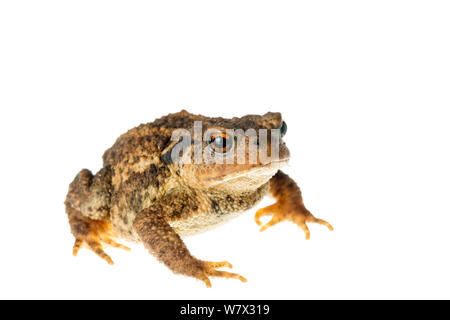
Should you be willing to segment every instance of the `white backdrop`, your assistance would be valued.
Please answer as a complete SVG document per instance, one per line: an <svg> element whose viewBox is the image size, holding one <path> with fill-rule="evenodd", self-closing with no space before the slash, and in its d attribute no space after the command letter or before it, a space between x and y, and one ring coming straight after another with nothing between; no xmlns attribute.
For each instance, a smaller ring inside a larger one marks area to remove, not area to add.
<svg viewBox="0 0 450 320"><path fill-rule="evenodd" d="M450 4L446 1L159 1L1 1L0 6L0 115L1 119L0 298L209 298L287 299L312 298L450 298L449 214L450 174L449 124L450 92ZM292 153L290 167L286 170L301 186L307 207L317 216L332 222L335 231L311 224L311 240L306 241L300 228L286 222L260 233L253 220L254 210L213 231L185 239L193 255L209 261L228 260L234 264L233 270L247 277L249 283L213 278L211 290L198 280L174 275L138 245L132 245L132 252L106 249L116 263L111 267L88 250L81 250L78 257L71 256L73 242L63 204L69 183L81 168L100 169L102 153L126 130L182 108L206 115L232 117L250 113L281 112L289 127L285 139Z"/></svg>

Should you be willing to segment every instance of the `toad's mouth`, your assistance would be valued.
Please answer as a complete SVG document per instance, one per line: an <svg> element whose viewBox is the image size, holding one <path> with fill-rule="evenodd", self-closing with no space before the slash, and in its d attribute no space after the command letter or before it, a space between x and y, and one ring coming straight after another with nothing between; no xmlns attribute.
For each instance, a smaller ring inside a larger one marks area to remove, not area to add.
<svg viewBox="0 0 450 320"><path fill-rule="evenodd" d="M289 157L284 159L272 160L272 161L266 164L250 169L247 173L243 173L244 175L247 174L255 174L259 172L260 171L274 170L278 170L287 165L288 165L289 161Z"/></svg>
<svg viewBox="0 0 450 320"><path fill-rule="evenodd" d="M231 181L236 180L248 178L252 178L259 177L269 179L279 170L284 167L288 165L289 158L283 158L285 159L274 160L266 164L262 164L246 168L245 170L241 170L231 173L214 177L210 177L208 180L212 181L213 180L217 182L213 184L220 184Z"/></svg>
<svg viewBox="0 0 450 320"><path fill-rule="evenodd" d="M289 156L288 158L280 159L272 161L269 163L262 166L262 168L266 167L275 166L283 166L287 165L289 161Z"/></svg>

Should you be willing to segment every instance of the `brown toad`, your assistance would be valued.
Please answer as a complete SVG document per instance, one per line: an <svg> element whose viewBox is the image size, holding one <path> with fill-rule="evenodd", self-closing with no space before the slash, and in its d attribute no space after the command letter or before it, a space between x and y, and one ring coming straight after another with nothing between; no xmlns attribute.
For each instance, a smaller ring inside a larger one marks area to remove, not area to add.
<svg viewBox="0 0 450 320"><path fill-rule="evenodd" d="M210 286L209 276L214 276L247 280L238 274L215 270L220 267L231 266L228 262L209 262L197 259L188 250L182 240L183 236L199 232L224 222L253 207L268 193L276 199L276 203L256 212L255 221L261 226L260 217L271 214L273 219L262 227L261 231L284 220L292 221L302 228L309 240L309 232L306 222L315 222L333 229L328 222L314 217L304 206L300 190L295 182L279 169L288 162L289 152L281 138L286 133L287 127L280 114L269 112L262 116L252 115L232 119L212 118L190 114L185 110L163 117L151 123L138 126L119 137L111 148L103 154L103 168L94 175L88 169L83 169L70 185L65 203L71 230L76 239L73 250L75 256L81 246L85 245L112 265L112 260L103 250L103 244L129 249L112 240L118 237L142 243L159 260L174 272L200 279ZM267 141L267 154L277 150L277 157L265 157L255 151ZM253 136L246 133L261 132L266 129L268 133L263 141L260 135ZM195 129L200 131L200 139L195 139ZM184 139L188 134L194 134L194 140ZM277 134L279 139L267 139ZM246 132L238 138L237 132ZM185 133L177 136L176 131ZM199 129L193 123L202 125Z"/></svg>

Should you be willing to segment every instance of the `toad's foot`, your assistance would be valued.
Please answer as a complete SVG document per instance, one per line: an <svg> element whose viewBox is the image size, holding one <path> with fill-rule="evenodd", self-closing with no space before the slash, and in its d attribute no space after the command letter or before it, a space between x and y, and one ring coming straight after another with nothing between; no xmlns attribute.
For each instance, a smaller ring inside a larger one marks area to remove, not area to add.
<svg viewBox="0 0 450 320"><path fill-rule="evenodd" d="M237 279L243 282L247 282L246 278L236 273L231 273L229 272L216 270L216 268L220 268L225 267L232 268L232 266L229 262L225 261L221 262L211 262L199 260L194 258L192 265L192 276L204 282L207 287L211 287L211 283L209 278L210 276L217 277L230 278Z"/></svg>
<svg viewBox="0 0 450 320"><path fill-rule="evenodd" d="M304 205L300 189L292 179L281 171L279 171L270 179L270 192L278 201L274 204L256 211L255 220L258 225L262 225L260 217L268 215L272 215L272 219L259 230L262 231L282 221L287 220L295 223L304 230L306 239L310 239L310 232L306 223L308 222L312 222L327 226L330 231L334 228L325 220L315 218Z"/></svg>
<svg viewBox="0 0 450 320"><path fill-rule="evenodd" d="M295 206L294 208L287 206L287 207L280 201L276 203L267 207L261 209L256 212L255 216L255 220L258 225L262 225L260 218L268 215L272 215L272 219L267 223L260 228L260 231L263 231L270 227L275 225L280 222L287 220L293 222L302 228L305 233L305 238L310 240L310 232L308 227L306 223L317 223L328 227L331 232L333 228L330 223L324 220L316 218L302 205Z"/></svg>
<svg viewBox="0 0 450 320"><path fill-rule="evenodd" d="M110 223L106 221L93 220L78 214L75 218L73 215L71 220L72 232L75 237L75 242L73 248L73 255L76 256L81 246L85 245L103 259L112 265L113 262L109 255L106 254L103 249L103 244L118 248L121 248L126 250L130 250L129 248L114 241Z"/></svg>

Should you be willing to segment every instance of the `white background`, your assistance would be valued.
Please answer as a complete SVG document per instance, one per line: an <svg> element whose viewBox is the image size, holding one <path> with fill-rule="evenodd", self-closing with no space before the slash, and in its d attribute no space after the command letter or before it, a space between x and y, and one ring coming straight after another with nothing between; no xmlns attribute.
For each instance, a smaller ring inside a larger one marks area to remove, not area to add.
<svg viewBox="0 0 450 320"><path fill-rule="evenodd" d="M0 231L0 298L141 298L145 299L200 298L298 299L329 298L450 298L450 215L449 123L450 93L450 5L448 1L158 1L2 1L0 5L0 111L1 122ZM260 233L253 219L254 210L213 231L185 239L194 256L213 261L229 260L249 282L212 278L212 289L207 289L202 282L173 274L138 245L132 245L132 252L106 249L116 263L111 267L88 250L81 250L78 257L71 256L73 242L63 204L69 183L81 168L100 169L102 154L120 134L133 127L182 108L206 115L228 117L279 110L290 128L285 139L293 155L287 172L301 185L307 207L317 216L333 223L335 231L311 224L311 240L306 241L300 228L286 222Z"/></svg>

